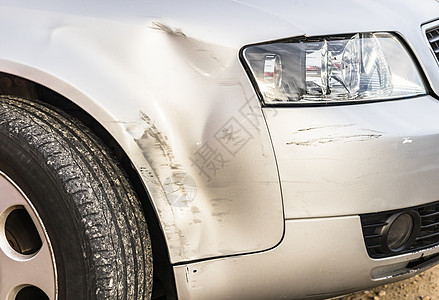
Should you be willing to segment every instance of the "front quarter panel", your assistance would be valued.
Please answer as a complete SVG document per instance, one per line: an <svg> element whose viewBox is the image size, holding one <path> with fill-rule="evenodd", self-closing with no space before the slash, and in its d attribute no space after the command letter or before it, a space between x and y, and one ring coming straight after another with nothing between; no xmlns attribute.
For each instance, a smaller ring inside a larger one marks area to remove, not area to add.
<svg viewBox="0 0 439 300"><path fill-rule="evenodd" d="M154 5L137 8L114 1L108 3L104 11L82 10L78 4L70 11L71 4L57 5L50 9L35 8L35 4L22 1L1 5L0 10L0 27L9 29L0 31L0 70L32 80L48 87L70 99L90 114L109 131L127 153L143 180L159 217L173 263L269 249L281 241L284 230L283 209L275 160L268 133L258 100L239 61L237 48L214 43L199 34L195 37L183 27L140 15L153 13ZM37 5L44 7L49 3L44 2ZM130 13L136 16L129 19Z"/></svg>

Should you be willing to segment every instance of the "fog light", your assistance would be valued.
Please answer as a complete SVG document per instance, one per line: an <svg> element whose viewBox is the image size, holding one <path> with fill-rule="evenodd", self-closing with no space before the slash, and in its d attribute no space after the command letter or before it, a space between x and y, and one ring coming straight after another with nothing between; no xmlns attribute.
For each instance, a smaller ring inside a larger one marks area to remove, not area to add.
<svg viewBox="0 0 439 300"><path fill-rule="evenodd" d="M387 243L389 248L393 250L397 249L403 246L409 239L412 234L413 228L413 217L408 214L401 214L394 220L389 229L387 236Z"/></svg>
<svg viewBox="0 0 439 300"><path fill-rule="evenodd" d="M421 222L419 214L415 211L407 211L394 214L387 220L387 225L383 227L382 235L385 252L398 252L407 249L414 242L419 231Z"/></svg>

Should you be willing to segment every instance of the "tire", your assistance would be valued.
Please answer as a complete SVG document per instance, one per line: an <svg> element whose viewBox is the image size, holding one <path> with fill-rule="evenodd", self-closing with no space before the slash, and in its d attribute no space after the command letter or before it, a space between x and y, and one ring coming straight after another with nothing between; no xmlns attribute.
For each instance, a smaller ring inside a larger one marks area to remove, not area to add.
<svg viewBox="0 0 439 300"><path fill-rule="evenodd" d="M110 153L97 138L86 127L55 109L38 102L0 95L0 266L0 299L140 299L150 299L152 288L152 251L146 223L140 204L129 182Z"/></svg>

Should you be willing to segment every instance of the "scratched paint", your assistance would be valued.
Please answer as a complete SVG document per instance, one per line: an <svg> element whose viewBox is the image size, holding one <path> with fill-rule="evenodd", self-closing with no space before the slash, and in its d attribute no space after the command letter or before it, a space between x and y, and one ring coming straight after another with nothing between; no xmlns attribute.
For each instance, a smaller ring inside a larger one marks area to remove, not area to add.
<svg viewBox="0 0 439 300"><path fill-rule="evenodd" d="M12 39L0 51L12 61L0 61L0 69L43 84L71 100L84 109L112 135L130 159L144 183L158 217L173 263L243 253L262 251L273 247L282 240L284 223L281 195L273 150L259 102L237 55L244 40L230 40L230 36L219 36L216 28L209 29L190 25L191 21L173 18L159 20L148 16L154 11L146 1L144 11L128 9L128 5L111 1L104 8L123 6L110 16L92 8L83 11L75 4L75 11L64 13L61 19L54 8L43 14L34 13L46 5L43 1L36 6L29 2L20 15L27 21L8 33ZM11 17L18 9L15 2L9 6L2 6L0 23L7 27ZM286 22L273 20L264 28L265 36L270 39L275 36L269 28ZM23 47L16 47L25 40L34 41L32 55ZM222 156L200 156L210 146ZM256 34L260 37L260 32L240 36L250 42ZM217 5L237 6L230 2L222 2ZM202 7L207 13L209 6L199 2ZM186 6L175 2L171 8ZM238 14L234 18L241 20L242 15ZM292 26L286 32L293 32Z"/></svg>
<svg viewBox="0 0 439 300"><path fill-rule="evenodd" d="M436 156L439 150L438 144L432 141L438 138L435 131L438 126L435 115L436 103L426 101L398 101L398 109L390 109L396 102L377 103L360 106L345 106L318 108L309 107L287 110L279 110L276 118L267 114L267 123L270 130L278 162L284 200L286 218L302 218L357 214L394 209L403 206L412 206L436 200L439 189L435 183L438 179L439 165ZM420 186L427 187L420 190Z"/></svg>

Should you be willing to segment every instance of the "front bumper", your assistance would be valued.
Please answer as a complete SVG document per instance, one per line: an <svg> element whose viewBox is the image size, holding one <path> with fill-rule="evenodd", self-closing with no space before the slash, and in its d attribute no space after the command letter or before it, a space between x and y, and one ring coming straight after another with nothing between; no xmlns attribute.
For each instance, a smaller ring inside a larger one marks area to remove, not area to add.
<svg viewBox="0 0 439 300"><path fill-rule="evenodd" d="M272 140L278 165L286 219L313 218L353 215L390 210L425 204L439 200L439 121L439 101L430 95L409 99L379 102L366 104L323 107L295 107L264 111Z"/></svg>
<svg viewBox="0 0 439 300"><path fill-rule="evenodd" d="M205 261L176 265L174 269L178 294L181 299L320 299L343 294L404 279L429 268L439 263L439 246L383 258L371 258L367 253L359 215L394 210L431 203L439 200L439 106L439 74L437 62L427 41L425 30L438 25L438 21L413 29L401 31L425 74L429 93L437 96L425 96L409 99L353 105L310 107L263 107L263 113L270 136L277 164L282 195L285 221L285 231L281 242L269 250L251 254L232 256Z"/></svg>
<svg viewBox="0 0 439 300"><path fill-rule="evenodd" d="M371 259L366 251L362 234L360 218L356 216L344 216L346 217L321 218L286 221L286 231L282 243L274 249L264 252L176 266L174 268L178 293L180 299L319 299L343 294L407 278L432 266L439 262L439 247L430 248L416 253L381 259Z"/></svg>

